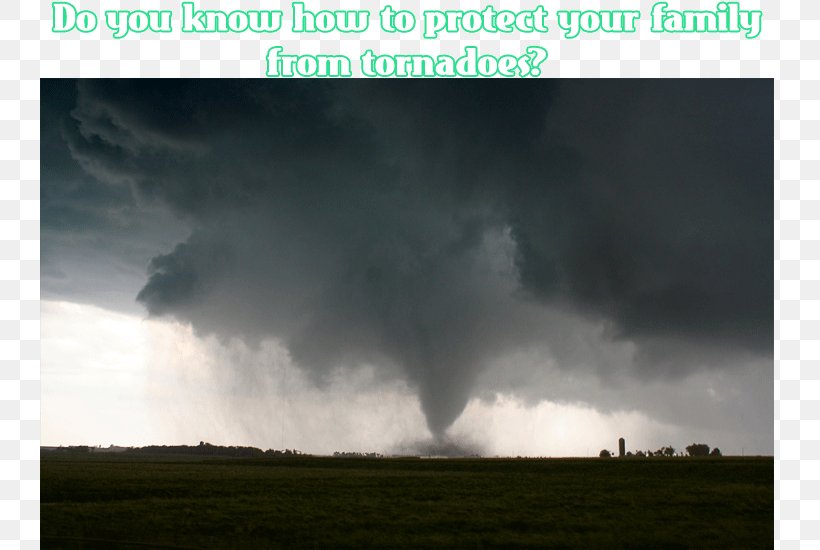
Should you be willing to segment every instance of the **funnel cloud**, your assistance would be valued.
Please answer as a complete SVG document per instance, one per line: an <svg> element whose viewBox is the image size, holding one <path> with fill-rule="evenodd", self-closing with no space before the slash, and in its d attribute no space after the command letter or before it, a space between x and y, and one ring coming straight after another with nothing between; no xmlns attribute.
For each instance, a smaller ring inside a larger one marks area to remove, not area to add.
<svg viewBox="0 0 820 550"><path fill-rule="evenodd" d="M252 347L271 339L319 386L332 372L368 365L387 378L404 380L415 391L437 448L449 452L452 442L444 435L471 399L493 391L510 390L528 398L590 403L606 410L625 406L601 389L680 381L703 375L747 379L750 368L771 385L773 317L773 86L770 80L466 81L162 81L144 80L43 81L43 294L126 309L136 305L151 316L189 323L199 335L241 340ZM663 408L662 400L631 390L629 407L655 412ZM84 262L103 257L113 274L97 285ZM755 409L745 422L772 419L772 404L745 405ZM596 385L572 386L571 380L594 380Z"/></svg>

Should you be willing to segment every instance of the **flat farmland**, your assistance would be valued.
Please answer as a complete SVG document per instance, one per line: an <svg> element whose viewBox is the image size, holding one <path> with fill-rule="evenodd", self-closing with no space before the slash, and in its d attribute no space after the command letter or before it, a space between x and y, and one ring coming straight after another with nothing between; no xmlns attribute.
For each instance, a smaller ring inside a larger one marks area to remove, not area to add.
<svg viewBox="0 0 820 550"><path fill-rule="evenodd" d="M52 548L517 548L773 548L773 459L748 457L619 459L369 459L308 457L245 459L87 454L65 455L44 452L41 463L41 546Z"/></svg>

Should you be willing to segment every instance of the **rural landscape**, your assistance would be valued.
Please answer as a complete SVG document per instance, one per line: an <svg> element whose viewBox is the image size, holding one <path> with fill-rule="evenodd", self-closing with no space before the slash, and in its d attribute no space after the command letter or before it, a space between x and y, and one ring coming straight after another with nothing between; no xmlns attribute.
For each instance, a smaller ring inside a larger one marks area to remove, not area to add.
<svg viewBox="0 0 820 550"><path fill-rule="evenodd" d="M44 548L405 548L770 548L774 543L773 192L774 85L772 79L536 79L364 79L41 79L41 534Z"/></svg>
<svg viewBox="0 0 820 550"><path fill-rule="evenodd" d="M273 451L243 458L229 455L256 454L245 448L205 447L185 447L98 453L79 448L42 453L42 538L43 548L408 548L771 548L773 544L773 457L728 457L520 458L320 457Z"/></svg>

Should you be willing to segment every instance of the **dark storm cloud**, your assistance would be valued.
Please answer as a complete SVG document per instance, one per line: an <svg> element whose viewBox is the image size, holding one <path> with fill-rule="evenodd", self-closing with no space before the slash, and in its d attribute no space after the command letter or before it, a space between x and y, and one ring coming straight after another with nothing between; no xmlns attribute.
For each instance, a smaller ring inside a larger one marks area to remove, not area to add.
<svg viewBox="0 0 820 550"><path fill-rule="evenodd" d="M72 115L78 101L76 81L45 79L41 82L41 181L42 256L41 261L42 292L45 299L69 299L114 309L139 311L132 297L145 282L145 264L159 251L168 248L186 234L180 224L170 217L163 206L138 200L130 187L93 176L82 161L93 157L78 155L77 146L94 151L100 143L91 136L88 140L82 136Z"/></svg>
<svg viewBox="0 0 820 550"><path fill-rule="evenodd" d="M765 81L411 81L136 81L44 84L43 224L62 234L76 232L73 220L85 209L91 233L106 231L118 222L116 205L133 221L141 208L166 208L191 228L190 238L152 254L149 276L137 298L152 313L190 321L198 331L254 341L272 337L284 343L296 362L319 377L333 367L368 363L401 373L416 387L431 430L438 435L460 414L482 372L495 361L523 349L541 349L566 369L587 365L600 373L636 362L643 377L682 376L702 368L721 368L772 354L772 84ZM596 351L594 339L635 346L616 356Z"/></svg>
<svg viewBox="0 0 820 550"><path fill-rule="evenodd" d="M577 163L564 168L562 185L542 186L527 185L516 189L516 239L522 251L521 278L526 286L543 295L567 294L573 303L612 318L618 335L625 338L671 339L770 352L772 343L772 227L773 121L771 82L651 81L647 82L613 81L601 91L591 86L578 86L548 118L545 149L560 157L567 150ZM559 239L543 238L558 233Z"/></svg>

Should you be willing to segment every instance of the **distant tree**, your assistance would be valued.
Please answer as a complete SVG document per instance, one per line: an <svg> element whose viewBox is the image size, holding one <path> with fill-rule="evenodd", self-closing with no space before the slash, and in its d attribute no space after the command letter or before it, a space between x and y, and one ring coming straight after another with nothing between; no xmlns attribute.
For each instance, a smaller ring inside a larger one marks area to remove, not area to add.
<svg viewBox="0 0 820 550"><path fill-rule="evenodd" d="M720 449L716 447L716 448L713 449L710 454L712 456L722 456Z"/></svg>
<svg viewBox="0 0 820 550"><path fill-rule="evenodd" d="M674 456L675 452L674 448L670 446L667 446L662 449L665 456Z"/></svg>
<svg viewBox="0 0 820 550"><path fill-rule="evenodd" d="M601 458L611 458L612 454L609 450L608 450L605 449L600 451L599 456Z"/></svg>
<svg viewBox="0 0 820 550"><path fill-rule="evenodd" d="M708 456L710 451L710 447L708 445L700 443L694 443L686 447L686 450L689 456Z"/></svg>
<svg viewBox="0 0 820 550"><path fill-rule="evenodd" d="M627 451L626 456L628 457L632 457L633 455L634 454L630 451Z"/></svg>
<svg viewBox="0 0 820 550"><path fill-rule="evenodd" d="M636 452L636 456L639 457L645 457L645 453L643 451L639 450Z"/></svg>

